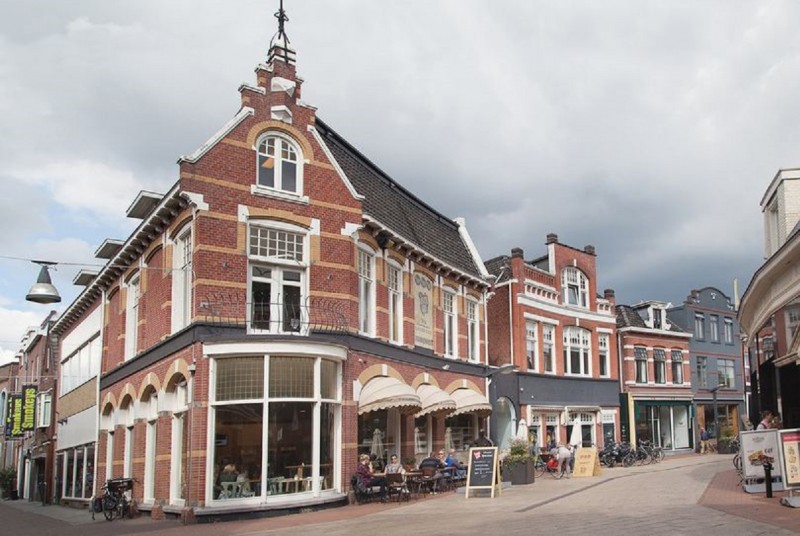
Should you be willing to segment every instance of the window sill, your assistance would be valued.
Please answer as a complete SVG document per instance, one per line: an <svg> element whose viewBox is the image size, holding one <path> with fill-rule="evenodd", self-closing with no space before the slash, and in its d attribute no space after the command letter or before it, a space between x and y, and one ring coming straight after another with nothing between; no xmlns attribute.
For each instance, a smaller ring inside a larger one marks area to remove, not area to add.
<svg viewBox="0 0 800 536"><path fill-rule="evenodd" d="M309 199L308 197L272 189L257 185L251 185L251 194L295 203L307 205L309 204Z"/></svg>

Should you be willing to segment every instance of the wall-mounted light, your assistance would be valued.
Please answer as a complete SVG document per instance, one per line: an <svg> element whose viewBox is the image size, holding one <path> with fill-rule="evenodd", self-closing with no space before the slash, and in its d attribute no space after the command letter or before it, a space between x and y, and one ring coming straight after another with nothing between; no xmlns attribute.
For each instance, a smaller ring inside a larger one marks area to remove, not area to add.
<svg viewBox="0 0 800 536"><path fill-rule="evenodd" d="M44 261L31 261L41 266L40 272L36 283L30 289L26 297L27 301L43 304L59 303L61 298L57 290L52 283L49 273L49 267L55 265L56 263Z"/></svg>

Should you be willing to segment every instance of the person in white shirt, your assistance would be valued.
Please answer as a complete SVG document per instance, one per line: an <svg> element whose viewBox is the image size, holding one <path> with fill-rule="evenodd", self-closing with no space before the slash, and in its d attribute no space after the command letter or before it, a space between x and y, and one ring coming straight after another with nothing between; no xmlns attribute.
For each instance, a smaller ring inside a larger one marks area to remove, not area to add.
<svg viewBox="0 0 800 536"><path fill-rule="evenodd" d="M563 444L559 444L557 451L557 456L559 467L560 473L559 478L565 476L570 479L570 469L571 461L573 453L572 446L567 446Z"/></svg>

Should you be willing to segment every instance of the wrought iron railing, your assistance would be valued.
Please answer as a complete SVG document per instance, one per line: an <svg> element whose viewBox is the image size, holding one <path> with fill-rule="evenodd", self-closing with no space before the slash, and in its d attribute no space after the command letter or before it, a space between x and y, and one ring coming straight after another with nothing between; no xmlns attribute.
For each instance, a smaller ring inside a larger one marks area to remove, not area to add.
<svg viewBox="0 0 800 536"><path fill-rule="evenodd" d="M252 333L277 334L294 334L307 335L313 333L343 334L347 332L347 323L343 301L311 296L301 300L288 300L284 302L273 302L247 301L243 296L232 293L213 293L200 300L197 321L226 326L245 327Z"/></svg>

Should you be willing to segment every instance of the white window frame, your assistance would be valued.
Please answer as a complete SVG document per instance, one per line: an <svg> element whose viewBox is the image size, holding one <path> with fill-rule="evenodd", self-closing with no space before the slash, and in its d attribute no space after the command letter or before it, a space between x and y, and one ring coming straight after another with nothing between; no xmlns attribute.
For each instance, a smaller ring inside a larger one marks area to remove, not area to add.
<svg viewBox="0 0 800 536"><path fill-rule="evenodd" d="M191 321L193 300L192 294L193 282L193 267L192 263L193 251L193 236L191 222L185 226L176 236L173 243L171 305L171 332L175 333L187 326Z"/></svg>
<svg viewBox="0 0 800 536"><path fill-rule="evenodd" d="M587 276L580 270L572 265L563 269L562 274L562 299L564 304L585 309L589 308L588 292L589 294L589 284ZM573 294L569 291L574 288L574 303L573 300Z"/></svg>
<svg viewBox="0 0 800 536"><path fill-rule="evenodd" d="M735 375L736 371L735 362L733 359L727 359L719 358L717 361L717 368L719 384L726 388L732 389L736 387L735 382Z"/></svg>
<svg viewBox="0 0 800 536"><path fill-rule="evenodd" d="M139 309L141 298L141 272L137 272L129 280L127 284L125 334L125 345L124 360L132 359L137 354L138 344L138 331Z"/></svg>
<svg viewBox="0 0 800 536"><path fill-rule="evenodd" d="M106 480L113 478L114 447L114 437L115 433L113 427L107 431L106 450L106 465L105 476Z"/></svg>
<svg viewBox="0 0 800 536"><path fill-rule="evenodd" d="M709 315L710 340L713 342L719 342L719 319L718 315Z"/></svg>
<svg viewBox="0 0 800 536"><path fill-rule="evenodd" d="M271 220L259 220L249 222L248 237L248 290L247 325L248 333L266 333L305 334L308 323L307 312L304 307L308 291L307 263L309 243L308 230L298 226ZM254 296L254 283L268 283L270 290L268 305L269 322L265 327L257 325L258 321L254 314L256 304ZM289 288L299 289L298 319L300 324L286 324L285 291ZM259 270L269 270L269 276L254 275L254 271ZM298 280L289 279L294 274L299 274Z"/></svg>
<svg viewBox="0 0 800 536"><path fill-rule="evenodd" d="M157 396L154 392L150 397L146 404L145 411L146 426L145 431L145 465L143 489L143 501L146 503L154 503L155 498L156 465L157 451L158 406L158 400Z"/></svg>
<svg viewBox="0 0 800 536"><path fill-rule="evenodd" d="M653 357L654 379L654 384L666 384L667 382L666 349L658 347L653 349Z"/></svg>
<svg viewBox="0 0 800 536"><path fill-rule="evenodd" d="M528 365L528 370L534 372L539 372L538 333L538 323L531 320L526 320L526 354Z"/></svg>
<svg viewBox="0 0 800 536"><path fill-rule="evenodd" d="M390 342L397 344L402 344L403 338L403 271L401 267L390 261L387 264L388 319L388 338Z"/></svg>
<svg viewBox="0 0 800 536"><path fill-rule="evenodd" d="M48 390L49 391L38 393L37 398L36 425L37 428L47 428L50 424L52 416L52 392ZM0 407L0 414L2 414L2 407Z"/></svg>
<svg viewBox="0 0 800 536"><path fill-rule="evenodd" d="M724 339L726 344L733 344L733 319L726 317L724 319Z"/></svg>
<svg viewBox="0 0 800 536"><path fill-rule="evenodd" d="M375 280L376 258L374 251L367 247L360 244L357 250L357 268L359 284L358 290L359 310L359 333L366 336L374 337L375 333L376 299L376 284Z"/></svg>
<svg viewBox="0 0 800 536"><path fill-rule="evenodd" d="M610 369L609 346L610 336L605 333L600 333L598 336L598 356L600 367L599 373L600 377L610 377L611 373ZM605 374L601 373L604 368L605 370Z"/></svg>
<svg viewBox="0 0 800 536"><path fill-rule="evenodd" d="M684 362L683 358L683 354L681 350L673 349L671 352L671 359L672 381L673 385L684 385L684 375L683 366ZM679 377L676 379L676 373L677 372Z"/></svg>
<svg viewBox="0 0 800 536"><path fill-rule="evenodd" d="M543 357L544 361L543 365L545 373L552 374L556 374L555 338L555 326L543 322L542 328L543 350ZM548 355L547 350L549 350L549 358Z"/></svg>
<svg viewBox="0 0 800 536"><path fill-rule="evenodd" d="M297 198L303 195L304 189L304 159L302 151L298 143L290 137L276 131L270 131L259 137L254 148L256 152L256 169L254 193L259 193L279 197ZM291 162L291 159L284 158L282 154L284 148L290 153L294 153L294 163L296 167L296 180L295 189L284 189L284 170L285 162ZM261 183L260 166L262 157L268 157L274 159L274 182L272 186ZM269 139L275 139L276 154L281 156L273 156L262 150L267 144Z"/></svg>
<svg viewBox="0 0 800 536"><path fill-rule="evenodd" d="M648 361L647 348L643 346L634 346L634 353L635 375L634 381L638 384L648 384Z"/></svg>
<svg viewBox="0 0 800 536"><path fill-rule="evenodd" d="M701 340L705 339L705 316L701 313L695 313L695 334L694 334L697 339Z"/></svg>
<svg viewBox="0 0 800 536"><path fill-rule="evenodd" d="M467 337L468 349L468 353L467 357L470 362L476 363L480 361L480 337L479 304L475 299L467 298L466 304Z"/></svg>
<svg viewBox="0 0 800 536"><path fill-rule="evenodd" d="M563 330L563 351L565 375L591 377L592 373L591 361L591 331L578 326L565 326ZM579 352L579 370L576 371L572 370L572 352L573 348Z"/></svg>
<svg viewBox="0 0 800 536"><path fill-rule="evenodd" d="M446 288L442 288L442 303L443 321L444 343L444 350L443 352L446 357L454 358L458 357L458 316L457 297L456 293Z"/></svg>

